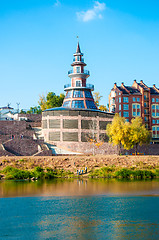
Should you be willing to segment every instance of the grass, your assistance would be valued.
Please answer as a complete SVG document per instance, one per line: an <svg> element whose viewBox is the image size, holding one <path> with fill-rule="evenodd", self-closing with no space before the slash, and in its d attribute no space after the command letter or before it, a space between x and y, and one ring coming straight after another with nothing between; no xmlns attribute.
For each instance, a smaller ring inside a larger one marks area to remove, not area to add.
<svg viewBox="0 0 159 240"><path fill-rule="evenodd" d="M116 168L112 167L104 167L99 169L93 170L90 174L90 175L93 179L94 177L98 178L102 177L103 178L109 178L126 179L151 179L159 177L159 169L147 170L143 169L139 170L125 168L119 169L117 170Z"/></svg>
<svg viewBox="0 0 159 240"><path fill-rule="evenodd" d="M74 174L73 173L69 171L59 170L48 168L44 170L43 168L38 166L34 168L35 169L28 171L30 170L21 170L14 167L8 166L1 171L1 175L0 176L3 175L6 180L24 180L29 179L27 180L34 179L45 179L62 178L69 178L74 176Z"/></svg>
<svg viewBox="0 0 159 240"><path fill-rule="evenodd" d="M24 180L28 179L29 180L44 179L65 178L72 178L83 177L84 175L77 176L77 175L70 171L62 169L56 169L49 167L45 167L45 168L38 166L34 167L30 170L24 170L11 166L7 166L2 170L0 172L0 179L13 180ZM109 178L120 179L149 179L158 178L159 176L159 167L158 167L151 169L145 167L145 169L139 169L134 167L126 168L120 168L113 165L113 166L98 168L91 170L86 177L95 178L104 178L111 179Z"/></svg>

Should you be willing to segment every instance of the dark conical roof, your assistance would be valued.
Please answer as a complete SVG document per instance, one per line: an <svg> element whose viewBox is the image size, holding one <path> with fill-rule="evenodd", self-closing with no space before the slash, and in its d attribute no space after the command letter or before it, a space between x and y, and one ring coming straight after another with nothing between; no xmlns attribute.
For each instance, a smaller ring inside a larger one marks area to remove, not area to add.
<svg viewBox="0 0 159 240"><path fill-rule="evenodd" d="M81 53L79 42L78 41L76 53Z"/></svg>

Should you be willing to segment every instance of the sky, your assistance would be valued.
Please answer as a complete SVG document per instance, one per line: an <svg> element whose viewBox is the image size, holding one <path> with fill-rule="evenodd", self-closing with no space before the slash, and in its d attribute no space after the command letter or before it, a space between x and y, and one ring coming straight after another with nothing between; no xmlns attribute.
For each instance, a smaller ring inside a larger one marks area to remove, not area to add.
<svg viewBox="0 0 159 240"><path fill-rule="evenodd" d="M95 84L95 92L99 92L103 97L100 104L107 105L109 93L115 82L120 86L122 81L126 85L132 85L134 78L138 81L142 80L149 86L156 84L159 89L159 0L100 0L101 1L84 0L0 0L0 107L5 106L9 103L12 107L17 108L17 103L20 103L20 109L27 109L38 105L39 95L45 95L49 92L54 92L59 95L64 92L64 84L70 83L67 73L71 68L73 53L75 53L77 44L77 36L79 36L80 46L87 64L86 69L90 70L90 76L86 82Z"/></svg>

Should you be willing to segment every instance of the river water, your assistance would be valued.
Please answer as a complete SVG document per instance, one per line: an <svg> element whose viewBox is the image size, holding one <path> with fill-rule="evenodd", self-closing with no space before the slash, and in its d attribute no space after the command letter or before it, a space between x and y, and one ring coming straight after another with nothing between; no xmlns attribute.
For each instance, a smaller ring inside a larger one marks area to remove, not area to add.
<svg viewBox="0 0 159 240"><path fill-rule="evenodd" d="M96 180L76 180L55 180L42 182L8 181L0 182L0 239L21 239L19 240L36 239L58 240L69 239L92 240L99 239L103 240L108 239L116 240L131 239L142 239L147 240L152 239L159 240L159 180L149 181L128 181L106 180L102 179Z"/></svg>

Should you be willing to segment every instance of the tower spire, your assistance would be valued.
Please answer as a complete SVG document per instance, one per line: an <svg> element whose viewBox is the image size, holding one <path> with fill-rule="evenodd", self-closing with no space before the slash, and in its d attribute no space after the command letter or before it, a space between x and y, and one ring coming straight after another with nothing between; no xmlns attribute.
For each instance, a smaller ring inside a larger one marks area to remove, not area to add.
<svg viewBox="0 0 159 240"><path fill-rule="evenodd" d="M78 41L76 53L81 53L79 42L80 41Z"/></svg>

